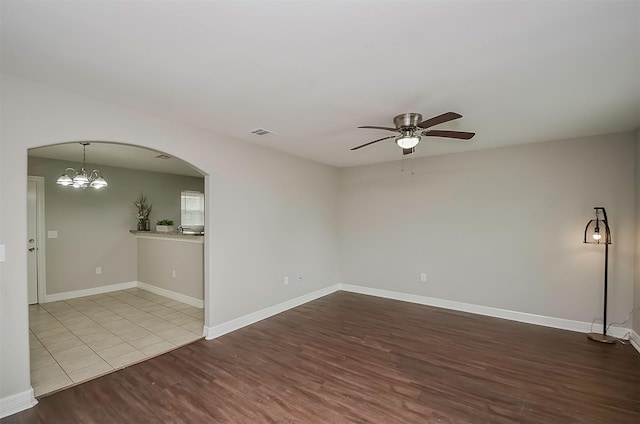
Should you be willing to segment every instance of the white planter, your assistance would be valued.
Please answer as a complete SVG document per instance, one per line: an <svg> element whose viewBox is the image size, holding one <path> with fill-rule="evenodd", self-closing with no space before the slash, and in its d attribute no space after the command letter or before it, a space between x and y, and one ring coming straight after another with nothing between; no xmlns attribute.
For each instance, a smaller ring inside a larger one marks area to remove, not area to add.
<svg viewBox="0 0 640 424"><path fill-rule="evenodd" d="M156 225L156 231L159 232L163 232L167 233L170 232L174 232L174 226L162 225Z"/></svg>

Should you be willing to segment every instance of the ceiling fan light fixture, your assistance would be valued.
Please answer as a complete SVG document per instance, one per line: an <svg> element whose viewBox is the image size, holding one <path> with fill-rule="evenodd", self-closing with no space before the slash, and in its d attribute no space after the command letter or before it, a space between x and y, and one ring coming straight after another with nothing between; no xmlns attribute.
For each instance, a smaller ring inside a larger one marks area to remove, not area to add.
<svg viewBox="0 0 640 424"><path fill-rule="evenodd" d="M404 136L403 134L403 136L396 138L396 144L400 147L404 149L411 149L417 145L420 141L421 137L416 135L408 135Z"/></svg>
<svg viewBox="0 0 640 424"><path fill-rule="evenodd" d="M434 137L441 137L462 140L468 140L474 137L476 133L462 131L440 130L430 130L431 127L457 119L462 118L462 115L454 112L447 112L426 120L422 120L422 115L417 113L407 113L399 115L394 118L394 122L395 128L380 126L360 126L357 128L384 130L401 134L399 135L388 136L351 148L352 151L386 140L395 139L396 144L403 149L403 154L409 154L412 150L421 140L421 136Z"/></svg>

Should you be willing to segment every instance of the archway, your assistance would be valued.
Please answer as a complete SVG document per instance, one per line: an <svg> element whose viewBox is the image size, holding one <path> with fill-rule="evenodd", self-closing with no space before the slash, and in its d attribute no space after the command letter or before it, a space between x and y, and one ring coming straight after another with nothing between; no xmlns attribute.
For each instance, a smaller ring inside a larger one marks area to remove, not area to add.
<svg viewBox="0 0 640 424"><path fill-rule="evenodd" d="M67 167L79 170L82 166L82 147L77 142L63 143L28 149L28 174L44 178L46 239L41 242L47 258L46 276L47 288L39 305L30 307L30 335L32 358L32 385L37 396L93 378L160 354L202 337L208 305L206 242L204 236L136 231L135 201L142 193L153 207L152 222L171 219L178 224L180 217L180 195L181 191L202 192L208 199L206 175L191 165L166 153L130 144L91 141L86 148L87 173L96 167L108 182L108 187L98 190L64 187L55 182ZM199 280L199 288L193 283Z"/></svg>

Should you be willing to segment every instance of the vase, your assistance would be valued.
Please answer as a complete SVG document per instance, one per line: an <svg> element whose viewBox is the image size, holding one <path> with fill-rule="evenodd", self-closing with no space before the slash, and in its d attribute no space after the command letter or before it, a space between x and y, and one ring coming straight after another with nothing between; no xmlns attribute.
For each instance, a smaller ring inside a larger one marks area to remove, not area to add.
<svg viewBox="0 0 640 424"><path fill-rule="evenodd" d="M147 219L139 219L137 223L137 230L140 231L149 231L149 220Z"/></svg>

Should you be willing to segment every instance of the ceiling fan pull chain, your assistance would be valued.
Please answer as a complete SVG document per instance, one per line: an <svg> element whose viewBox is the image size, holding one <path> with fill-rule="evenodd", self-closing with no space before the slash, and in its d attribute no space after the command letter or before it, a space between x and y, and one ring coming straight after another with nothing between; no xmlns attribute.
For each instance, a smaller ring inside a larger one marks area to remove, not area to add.
<svg viewBox="0 0 640 424"><path fill-rule="evenodd" d="M414 175L414 170L413 172L414 167L413 160L414 160L415 148L413 148L411 154L411 175Z"/></svg>
<svg viewBox="0 0 640 424"><path fill-rule="evenodd" d="M402 164L402 172L404 172L404 159L405 155L403 150L402 155L402 160L401 158Z"/></svg>

